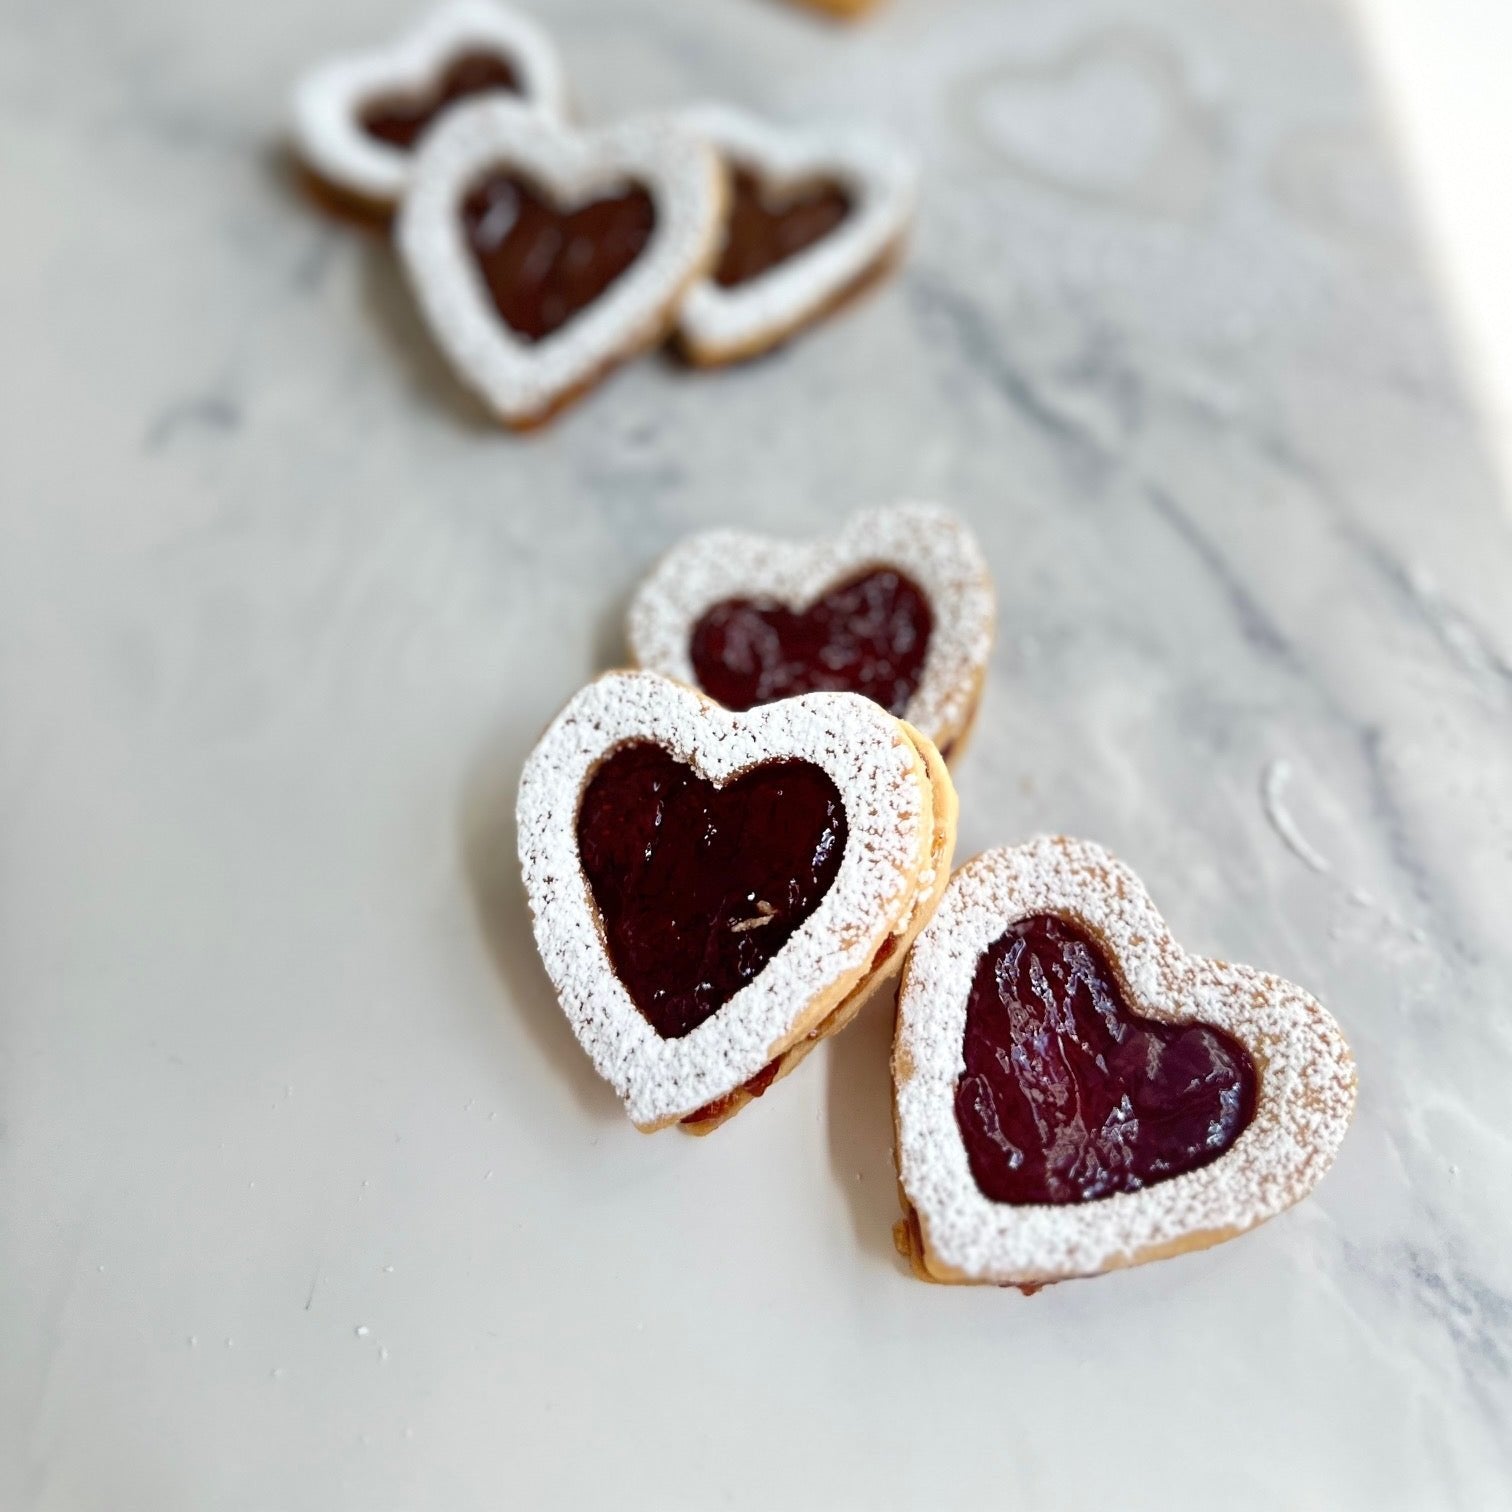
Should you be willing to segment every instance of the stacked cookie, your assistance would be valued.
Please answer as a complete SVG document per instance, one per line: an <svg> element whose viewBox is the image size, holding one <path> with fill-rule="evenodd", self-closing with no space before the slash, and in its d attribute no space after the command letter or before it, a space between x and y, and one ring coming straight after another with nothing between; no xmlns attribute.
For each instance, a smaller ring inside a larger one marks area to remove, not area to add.
<svg viewBox="0 0 1512 1512"><path fill-rule="evenodd" d="M539 426L629 357L668 340L695 366L725 364L765 352L844 302L887 268L901 246L912 214L913 168L904 154L874 136L852 130L785 132L726 106L706 105L585 130L569 124L565 74L551 39L527 17L481 0L455 0L391 47L325 64L300 82L293 110L294 149L323 196L366 217L394 221L397 248L426 323L457 374L506 426Z"/></svg>
<svg viewBox="0 0 1512 1512"><path fill-rule="evenodd" d="M1354 1067L1337 1025L1306 992L1275 977L1186 954L1175 942L1135 876L1096 844L1054 837L985 853L949 877L958 802L942 751L957 757L980 700L994 625L993 589L980 548L961 520L935 507L905 506L858 515L831 541L798 545L724 531L693 538L671 551L631 603L627 635L638 670L606 674L572 699L527 760L517 802L520 856L540 954L577 1036L638 1127L707 1133L747 1106L899 977L893 1070L902 1250L921 1279L1036 1287L1156 1259L1233 1238L1305 1196L1329 1167L1353 1112Z"/></svg>
<svg viewBox="0 0 1512 1512"><path fill-rule="evenodd" d="M533 752L522 778L518 812L520 851L540 949L574 1031L637 1125L649 1131L674 1123L707 1134L793 1069L820 1040L846 1026L872 992L895 975L948 881L956 815L955 789L933 744L869 700L852 694L815 693L732 714L692 689L650 672L618 672L594 681L571 701Z"/></svg>

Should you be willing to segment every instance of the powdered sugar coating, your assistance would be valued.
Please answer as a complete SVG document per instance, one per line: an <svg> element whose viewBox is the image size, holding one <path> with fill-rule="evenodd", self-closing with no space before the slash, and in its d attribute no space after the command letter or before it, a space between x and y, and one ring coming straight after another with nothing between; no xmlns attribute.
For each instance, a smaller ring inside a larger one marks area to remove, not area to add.
<svg viewBox="0 0 1512 1512"><path fill-rule="evenodd" d="M723 361L760 352L824 311L900 243L912 217L917 172L910 156L884 138L847 127L790 132L723 104L705 104L682 111L681 118L713 144L732 167L745 167L775 191L821 178L838 184L851 198L851 211L833 231L760 276L726 289L707 275L689 287L678 314L679 334L691 354L703 361Z"/></svg>
<svg viewBox="0 0 1512 1512"><path fill-rule="evenodd" d="M613 1085L636 1125L655 1127L682 1117L749 1080L802 1032L817 1000L867 967L883 939L915 902L916 878L933 836L917 754L898 722L868 700L852 694L814 694L735 715L691 690L648 672L610 673L579 692L548 729L524 766L517 804L519 852L538 948L573 1028L600 1075ZM818 906L760 973L703 1023L681 1039L663 1039L640 1013L612 968L578 850L576 823L582 791L600 762L619 746L638 740L651 740L719 785L761 763L788 758L812 762L826 771L841 795L849 834L836 878Z"/></svg>
<svg viewBox="0 0 1512 1512"><path fill-rule="evenodd" d="M713 257L725 186L723 166L704 141L671 118L638 117L599 131L578 133L505 98L492 96L450 110L422 142L397 222L396 241L413 290L435 337L460 375L509 424L527 424L542 418L617 361L664 336L679 294ZM640 185L652 196L657 220L644 250L608 289L559 330L533 345L519 338L500 317L467 242L460 214L461 201L487 171L515 169L566 206Z"/></svg>
<svg viewBox="0 0 1512 1512"><path fill-rule="evenodd" d="M495 53L509 62L521 89L516 100L555 119L565 115L567 90L564 72L555 47L545 32L530 17L483 0L456 0L433 11L403 37L389 46L331 60L306 74L297 84L292 107L292 136L298 155L320 178L346 192L376 205L393 205L403 196L415 155L369 135L360 122L364 108L379 98L417 94L432 85L451 60L471 51Z"/></svg>
<svg viewBox="0 0 1512 1512"><path fill-rule="evenodd" d="M937 505L908 503L854 514L834 537L815 542L793 542L739 532L717 530L688 537L665 556L638 589L628 612L627 636L635 663L696 686L691 650L693 630L700 618L718 602L735 597L772 598L794 609L804 608L832 587L869 568L892 567L907 575L926 594L934 622L919 682L902 717L938 746L944 747L970 723L992 642L995 612L992 584L979 545L963 520Z"/></svg>
<svg viewBox="0 0 1512 1512"><path fill-rule="evenodd" d="M1044 1281L1089 1274L1165 1254L1198 1236L1229 1237L1265 1220L1306 1195L1330 1166L1352 1115L1355 1091L1354 1064L1337 1024L1313 998L1290 982L1243 967L1188 955L1176 944L1136 875L1095 844L1055 837L984 853L959 870L905 966L894 1055L899 1172L902 1189L918 1215L932 1257L966 1279L1004 1283ZM1211 1164L1134 1192L1069 1206L999 1204L985 1197L972 1178L954 1107L955 1087L964 1069L963 1044L969 992L980 955L1015 921L1043 911L1068 916L1093 931L1107 945L1138 1013L1163 1022L1206 1022L1235 1036L1254 1058L1260 1081L1254 1119L1231 1148Z"/></svg>

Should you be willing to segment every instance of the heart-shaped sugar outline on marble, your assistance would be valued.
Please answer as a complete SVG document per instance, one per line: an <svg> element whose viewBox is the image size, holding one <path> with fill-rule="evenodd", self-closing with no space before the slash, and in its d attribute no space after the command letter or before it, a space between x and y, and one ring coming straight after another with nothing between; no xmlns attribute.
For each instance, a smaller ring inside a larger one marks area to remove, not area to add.
<svg viewBox="0 0 1512 1512"><path fill-rule="evenodd" d="M992 154L1021 174L1057 192L1135 212L1182 216L1195 215L1210 194L1218 162L1219 130L1211 106L1194 85L1188 63L1157 31L1135 25L1114 25L1091 32L1061 53L1042 61L1004 61L974 80L963 81L953 96L967 126Z"/></svg>
<svg viewBox="0 0 1512 1512"><path fill-rule="evenodd" d="M995 609L992 586L979 546L965 524L950 512L933 505L904 504L853 515L835 536L814 542L795 542L731 531L708 532L688 537L665 556L638 589L628 612L627 635L635 663L696 687L699 681L693 655L694 633L710 610L731 600L770 601L802 613L829 592L877 569L896 572L922 590L932 622L923 664L902 716L948 756L958 754L976 709L993 635Z"/></svg>
<svg viewBox="0 0 1512 1512"><path fill-rule="evenodd" d="M430 13L414 28L389 46L331 60L308 73L295 88L291 131L298 157L322 181L357 202L385 211L403 197L416 153L375 136L365 124L369 111L386 101L433 100L457 59L491 57L506 64L514 82L508 97L555 119L565 116L566 80L556 49L546 33L529 16L482 0L457 0Z"/></svg>
<svg viewBox="0 0 1512 1512"><path fill-rule="evenodd" d="M647 1130L674 1123L751 1080L817 1026L863 981L890 935L909 926L917 901L936 890L928 865L934 834L929 779L919 753L900 724L871 702L849 694L816 694L733 715L695 692L651 672L608 673L575 696L546 732L524 766L517 806L519 852L538 948L572 1027L599 1072L616 1089L634 1123ZM769 763L798 762L820 768L841 795L847 836L842 857L823 895L756 975L690 1031L670 1038L655 1030L613 968L600 915L579 849L578 815L585 791L606 760L627 746L658 746L720 788Z"/></svg>
<svg viewBox="0 0 1512 1512"><path fill-rule="evenodd" d="M1190 955L1177 945L1137 877L1103 849L1088 842L1052 837L981 855L958 871L904 966L894 1055L899 1184L909 1209L914 1257L934 1279L1031 1286L1133 1265L1221 1242L1267 1220L1307 1194L1331 1165L1351 1117L1355 1092L1354 1064L1337 1024L1313 998L1290 982L1251 969ZM1084 1202L1015 1204L990 1200L977 1184L957 1114L970 994L982 956L1015 922L1051 914L1078 924L1103 947L1136 1014L1161 1025L1207 1025L1242 1046L1257 1073L1254 1113L1231 1146L1210 1162L1139 1188Z"/></svg>
<svg viewBox="0 0 1512 1512"><path fill-rule="evenodd" d="M680 118L706 138L727 162L738 194L748 177L777 205L816 186L835 188L849 204L839 223L751 278L725 287L717 280L718 265L688 289L678 315L678 345L693 362L712 365L737 360L766 350L832 308L861 285L901 246L912 217L916 174L909 156L880 138L848 129L789 132L724 105L710 104L682 111Z"/></svg>
<svg viewBox="0 0 1512 1512"><path fill-rule="evenodd" d="M578 133L497 96L451 110L424 139L397 219L396 240L412 288L435 338L460 376L506 424L524 428L542 421L624 359L665 336L681 293L713 257L726 180L718 158L702 139L671 118L639 118L595 132ZM655 219L642 249L605 290L544 339L532 340L511 329L495 303L464 226L464 206L478 186L495 174L508 174L566 211L643 190L650 200Z"/></svg>

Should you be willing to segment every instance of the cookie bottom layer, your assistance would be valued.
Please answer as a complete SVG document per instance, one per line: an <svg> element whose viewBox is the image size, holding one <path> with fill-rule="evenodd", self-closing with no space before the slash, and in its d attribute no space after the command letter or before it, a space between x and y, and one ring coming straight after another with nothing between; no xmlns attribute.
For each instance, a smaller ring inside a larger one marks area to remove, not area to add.
<svg viewBox="0 0 1512 1512"><path fill-rule="evenodd" d="M296 154L290 153L289 162L299 190L323 212L359 228L382 234L387 232L392 223L396 208L395 201L371 198L328 180Z"/></svg>
<svg viewBox="0 0 1512 1512"><path fill-rule="evenodd" d="M953 729L945 731L939 748L942 759L949 765L954 766L959 762L968 746L976 726L986 675L985 667L977 669L961 720Z"/></svg>

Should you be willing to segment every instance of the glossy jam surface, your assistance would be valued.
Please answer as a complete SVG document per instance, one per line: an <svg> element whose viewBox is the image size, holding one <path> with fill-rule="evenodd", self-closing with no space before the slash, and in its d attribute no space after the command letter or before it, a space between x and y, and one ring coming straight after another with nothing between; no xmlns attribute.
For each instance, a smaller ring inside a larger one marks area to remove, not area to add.
<svg viewBox="0 0 1512 1512"><path fill-rule="evenodd" d="M526 180L502 170L480 181L463 200L462 213L465 234L491 297L502 318L518 336L533 344L551 335L602 294L637 259L650 238L657 220L652 197L637 185L565 212L559 209Z"/></svg>
<svg viewBox="0 0 1512 1512"><path fill-rule="evenodd" d="M1103 947L1083 928L1057 916L1036 915L1013 924L980 958L968 1001L964 1071L956 1089L956 1114L976 1184L990 1200L1018 1204L1073 1204L1135 1190L1208 1164L1229 1148L1254 1116L1257 1077L1250 1056L1230 1035L1206 1025L1167 1025L1134 1015Z"/></svg>
<svg viewBox="0 0 1512 1512"><path fill-rule="evenodd" d="M730 709L743 710L774 700L813 691L849 691L864 694L899 716L918 685L932 629L932 612L923 593L907 576L887 568L864 572L829 591L806 610L796 612L771 600L726 599L706 612L694 628L690 650L696 679L703 691Z"/></svg>
<svg viewBox="0 0 1512 1512"><path fill-rule="evenodd" d="M718 789L655 744L640 742L622 748L602 763L585 790L577 821L580 858L602 920L610 961L640 1011L663 1038L680 1038L696 1028L757 975L817 907L834 881L845 849L847 829L840 793L823 769L800 760L764 763Z"/></svg>
<svg viewBox="0 0 1512 1512"><path fill-rule="evenodd" d="M823 180L800 189L796 194L777 195L767 191L758 177L737 165L731 173L731 196L724 248L714 274L717 284L730 288L754 279L832 232L850 214L851 201L839 185Z"/></svg>
<svg viewBox="0 0 1512 1512"><path fill-rule="evenodd" d="M366 134L401 150L410 150L426 127L449 106L462 99L490 91L520 92L519 80L507 59L492 53L477 51L465 53L452 60L431 90L421 94L385 96L371 103L361 112L361 124Z"/></svg>

